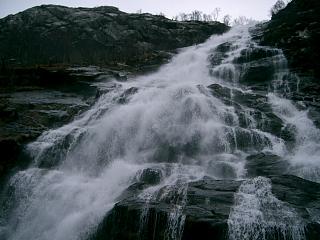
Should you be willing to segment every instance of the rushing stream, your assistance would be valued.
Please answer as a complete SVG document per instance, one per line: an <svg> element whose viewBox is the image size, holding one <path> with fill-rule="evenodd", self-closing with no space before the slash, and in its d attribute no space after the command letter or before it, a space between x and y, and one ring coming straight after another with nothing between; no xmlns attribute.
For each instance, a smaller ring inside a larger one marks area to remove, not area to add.
<svg viewBox="0 0 320 240"><path fill-rule="evenodd" d="M303 222L295 212L272 195L270 181L266 177L248 178L246 160L248 156L262 152L279 156L288 166L288 173L320 183L320 132L308 117L307 110L284 98L286 92L290 92L292 87L297 87L297 82L292 83L294 78L284 78L290 75L285 59L280 50L260 47L252 41L247 26L235 27L222 36L213 36L203 44L182 49L169 63L161 67L157 72L119 82L112 80L100 84L104 92L92 108L67 125L46 132L35 141L26 147L34 159L29 168L18 172L9 180L0 220L0 238L11 240L59 240L86 239L97 227L107 212L111 210L122 192L132 184L143 169L150 168L160 169L164 178L160 183L148 188L138 196L147 204L140 218L142 235L148 214L148 201L153 198L165 199L173 188L178 197L172 204L172 212L168 218L166 239L181 239L185 217L183 211L188 183L199 180L206 176L216 179L245 179L235 197L235 204L229 216L229 240L248 239L264 239L266 230L279 225L285 237L290 235L295 240L304 239ZM250 53L257 49L266 52L275 69L272 79L266 88L258 87L251 89L240 81L246 69L246 62L240 62L243 57L251 58ZM273 121L281 122L280 130L274 130ZM277 211L274 207L281 207L282 211ZM293 136L288 140L287 135ZM283 135L280 131L288 133Z"/></svg>

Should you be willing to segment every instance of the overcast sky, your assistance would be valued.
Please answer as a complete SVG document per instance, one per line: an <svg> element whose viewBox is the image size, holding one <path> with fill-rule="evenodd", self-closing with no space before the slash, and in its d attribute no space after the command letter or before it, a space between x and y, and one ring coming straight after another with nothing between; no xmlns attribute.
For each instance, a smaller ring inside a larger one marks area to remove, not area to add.
<svg viewBox="0 0 320 240"><path fill-rule="evenodd" d="M183 12L187 13L196 9L206 13L211 13L214 8L218 6L222 10L221 15L229 14L234 17L243 15L258 20L265 20L269 18L269 10L276 0L0 0L0 18L7 16L9 14L14 14L31 7L43 4L56 4L77 7L81 6L84 7L92 7L104 5L110 5L119 7L121 11L130 12L135 12L140 9L144 12L157 13L163 12L168 18Z"/></svg>

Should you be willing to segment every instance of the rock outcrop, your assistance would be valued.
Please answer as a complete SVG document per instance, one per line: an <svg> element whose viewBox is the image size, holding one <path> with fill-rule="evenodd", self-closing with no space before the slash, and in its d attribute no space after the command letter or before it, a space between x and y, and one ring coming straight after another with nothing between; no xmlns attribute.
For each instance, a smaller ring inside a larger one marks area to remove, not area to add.
<svg viewBox="0 0 320 240"><path fill-rule="evenodd" d="M320 40L320 24L319 20L320 8L320 2L316 0L293 0L288 4L286 8L280 11L272 17L271 21L268 22L263 34L262 43L278 47L284 50L284 52L292 68L301 72L312 74L319 78L320 76L320 65L319 61L320 55L320 48L319 44Z"/></svg>
<svg viewBox="0 0 320 240"><path fill-rule="evenodd" d="M3 78L0 84L0 150L2 154L0 161L0 181L14 166L27 164L28 160L27 156L22 153L23 148L25 143L33 140L43 132L49 129L58 127L70 121L75 116L87 109L95 100L96 88L91 86L82 80L91 81L94 77L88 76L84 73L61 70L57 71L42 69L11 69L12 73L5 75L6 77L11 76L10 78Z"/></svg>
<svg viewBox="0 0 320 240"><path fill-rule="evenodd" d="M286 96L297 102L303 102L303 105L307 106L309 110L309 115L317 126L320 126L320 93L319 89L320 77L320 44L320 23L319 19L320 13L320 2L316 0L292 0L286 7L273 16L269 22L260 25L260 31L256 32L256 37L262 45L274 46L283 50L288 62L291 71L299 76L299 80L292 81L297 86L291 88L291 92Z"/></svg>
<svg viewBox="0 0 320 240"><path fill-rule="evenodd" d="M173 50L202 42L213 34L222 34L230 28L219 22L178 22L159 16L148 14L128 14L120 11L114 7L80 8L73 8L51 5L42 5L14 15L10 15L0 20L0 55L4 65L13 63L26 65L35 64L51 64L56 63L92 65L109 65L123 63L130 65L157 63L169 55L163 51Z"/></svg>
<svg viewBox="0 0 320 240"><path fill-rule="evenodd" d="M290 221L301 221L301 231L307 240L316 240L320 233L320 226L313 214L320 208L320 185L289 175L279 175L267 178L259 177L248 181L225 180L214 180L209 178L191 183L186 186L175 186L168 194L168 189L159 191L157 197L146 202L138 196L148 186L143 183L136 183L129 188L124 196L108 214L98 228L97 232L91 239L97 240L148 239L181 239L185 240L198 239L206 240L212 239L219 240L228 239L233 230L233 225L235 211L239 211L240 217L246 218L247 212L241 212L241 202L248 200L257 201L263 208L257 209L252 205L252 211L256 211L264 216L266 223L271 225L262 226L261 234L259 228L254 228L257 223L253 222L249 223L244 221L254 221L254 219L243 219L243 223L237 223L241 228L241 224L252 224L245 227L254 229L256 236L264 233L267 239L283 239L275 237L283 234L284 239L291 239L289 234L297 234L297 232L290 232ZM287 208L297 214L293 219L293 216L282 216L288 218L286 229L281 226L271 226L278 220L272 214ZM255 189L258 185L260 189Z"/></svg>

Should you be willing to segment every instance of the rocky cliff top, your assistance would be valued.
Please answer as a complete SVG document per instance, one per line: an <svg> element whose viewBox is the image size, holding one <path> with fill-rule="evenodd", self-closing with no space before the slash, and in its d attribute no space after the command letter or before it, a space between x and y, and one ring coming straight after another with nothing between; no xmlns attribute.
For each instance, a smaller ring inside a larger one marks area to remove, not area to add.
<svg viewBox="0 0 320 240"><path fill-rule="evenodd" d="M162 16L147 14L128 14L120 11L116 8L107 6L92 8L74 8L52 5L44 5L32 8L15 15L10 15L0 20L0 54L2 61L23 65L60 63L69 64L85 64L108 65L121 62L130 65L158 60L164 58L166 54L162 52L202 42L213 34L220 34L229 29L226 25L216 22L179 22L168 19Z"/></svg>

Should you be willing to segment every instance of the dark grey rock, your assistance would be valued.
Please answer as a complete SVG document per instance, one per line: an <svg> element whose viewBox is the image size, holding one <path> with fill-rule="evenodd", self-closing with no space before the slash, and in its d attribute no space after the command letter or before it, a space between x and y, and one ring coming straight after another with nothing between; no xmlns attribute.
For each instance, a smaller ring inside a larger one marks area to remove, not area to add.
<svg viewBox="0 0 320 240"><path fill-rule="evenodd" d="M1 155L0 166L0 183L5 174L13 167L17 164L18 160L18 156L21 149L21 145L16 139L10 138L0 138L0 150L2 157Z"/></svg>
<svg viewBox="0 0 320 240"><path fill-rule="evenodd" d="M163 173L162 173L161 169L147 168L138 173L137 178L138 182L142 182L146 184L153 185L159 184L161 181L163 177Z"/></svg>
<svg viewBox="0 0 320 240"><path fill-rule="evenodd" d="M207 168L207 172L211 175L215 176L219 179L235 179L237 176L236 172L234 168L234 167L227 163L222 161L212 161L208 164Z"/></svg>
<svg viewBox="0 0 320 240"><path fill-rule="evenodd" d="M249 85L253 85L257 83L259 84L264 83L269 83L273 78L274 72L274 64L272 61L265 59L261 59L263 60L259 60L246 64L245 69L242 73L239 80L241 83Z"/></svg>
<svg viewBox="0 0 320 240"><path fill-rule="evenodd" d="M232 44L227 42L222 44L215 48L213 53L209 55L209 60L212 66L216 66L220 64L221 64L222 60L228 56L227 53L230 49L231 51Z"/></svg>
<svg viewBox="0 0 320 240"><path fill-rule="evenodd" d="M177 186L171 190L173 195L181 195L176 197L154 198L147 202L137 197L139 193L144 187L134 184L127 193L122 200L117 203L111 212L109 212L101 223L96 232L90 239L94 240L115 239L119 240L126 239L163 239L177 236L183 240L210 239L218 239L216 240L228 239L228 218L234 203L234 196L242 182L233 180L215 180L207 178L206 179L188 184L186 191L179 191ZM278 175L270 177L272 184L272 194L286 205L295 210L306 223L305 234L307 240L316 240L320 229L320 225L315 218L314 212L319 211L320 203L320 184L289 175ZM282 239L277 229L273 229L267 234L269 239L275 240ZM173 213L177 222L170 222L170 217ZM171 223L178 231L172 232L169 227ZM184 225L179 229L179 224Z"/></svg>
<svg viewBox="0 0 320 240"><path fill-rule="evenodd" d="M182 221L184 224L183 232L179 234L184 239L198 239L204 237L200 239L212 239L212 236L216 236L216 239L223 239L227 233L227 220L230 209L233 203L233 195L237 190L241 182L231 181L226 180L222 181L217 181L209 179L189 184L186 194L185 205L181 199L169 195L161 200L153 200L147 203L134 196L129 197L119 202L100 225L97 232L91 239L97 240L108 239L115 239L119 240L124 239L163 239L169 236L175 236L175 234L170 232L168 225L168 216L174 211L178 211L175 208L176 204L182 204L183 208L183 212L177 212L178 221ZM143 222L141 216L145 208L147 211L146 218ZM173 195L177 194L177 189L173 189ZM202 228L202 232L198 231Z"/></svg>
<svg viewBox="0 0 320 240"><path fill-rule="evenodd" d="M168 19L162 16L147 14L128 14L120 11L114 7L78 8L71 8L53 5L42 5L14 15L10 15L0 20L0 55L4 65L17 64L29 65L36 64L53 64L112 65L123 63L133 66L137 65L142 66L161 62L171 56L162 52L203 42L213 34L222 34L230 28L225 25L217 22L208 23L204 22L179 22ZM8 61L15 58L14 63Z"/></svg>
<svg viewBox="0 0 320 240"><path fill-rule="evenodd" d="M23 86L15 85L15 88L4 88L5 94L0 94L0 109L2 108L0 115L0 149L3 154L0 163L0 179L9 173L14 167L21 167L27 163L30 159L23 152L24 145L38 137L43 132L49 129L58 127L70 121L77 115L84 111L93 103L96 92L96 88L91 86L87 83L83 83L77 80L72 80L68 77L64 78L60 74L52 76L58 76L62 77L57 82L55 87L50 84L44 89L45 84L37 86L33 81L27 80L27 86ZM67 81L64 84L58 83L64 79ZM50 77L46 80L43 75L44 82L49 81ZM28 76L32 79L32 73Z"/></svg>
<svg viewBox="0 0 320 240"><path fill-rule="evenodd" d="M132 87L130 88L125 90L120 96L117 100L118 103L123 104L127 103L129 99L129 97L138 92L138 88L134 87Z"/></svg>
<svg viewBox="0 0 320 240"><path fill-rule="evenodd" d="M249 108L254 108L260 110L267 111L271 111L271 107L269 106L267 97L265 95L249 92L251 93L241 92L241 91L224 87L218 84L213 84L207 87L211 89L214 96L218 97L223 100L232 102L243 105Z"/></svg>
<svg viewBox="0 0 320 240"><path fill-rule="evenodd" d="M292 68L299 69L304 73L311 72L319 79L319 70L320 68L318 60L320 56L319 42L320 32L320 25L319 21L320 5L319 1L315 0L292 0L287 6L287 7L273 16L271 21L265 24L262 36L262 43L282 48L289 61Z"/></svg>
<svg viewBox="0 0 320 240"><path fill-rule="evenodd" d="M259 60L266 58L269 58L275 56L279 54L279 51L277 50L264 48L250 47L249 48L242 50L239 57L234 60L234 63L239 64L247 63Z"/></svg>
<svg viewBox="0 0 320 240"><path fill-rule="evenodd" d="M235 111L239 118L239 126L242 128L248 128L251 123L248 117L254 119L257 128L263 131L272 133L272 134L285 139L286 140L292 139L292 135L288 128L283 128L283 123L281 119L274 114L268 102L268 100L265 94L255 93L252 92L248 93L240 91L233 89L231 93L231 89L222 86L218 84L213 84L208 87L216 98L217 97L225 103L235 107ZM240 133L240 136L244 133ZM247 114L251 116L245 115Z"/></svg>
<svg viewBox="0 0 320 240"><path fill-rule="evenodd" d="M258 41L263 45L273 46L282 49L287 59L291 71L295 73L299 76L299 87L291 86L291 95L293 100L306 100L308 105L319 104L320 99L319 97L320 65L319 61L320 55L320 23L319 19L320 11L320 2L317 0L293 0L288 3L287 7L272 16L271 21L259 25L253 34ZM297 84L298 80L294 80L292 85Z"/></svg>
<svg viewBox="0 0 320 240"><path fill-rule="evenodd" d="M258 153L260 154L251 155L246 158L247 161L246 164L247 175L250 177L262 176L279 175L286 173L288 171L289 163L278 156L276 155L265 153Z"/></svg>

